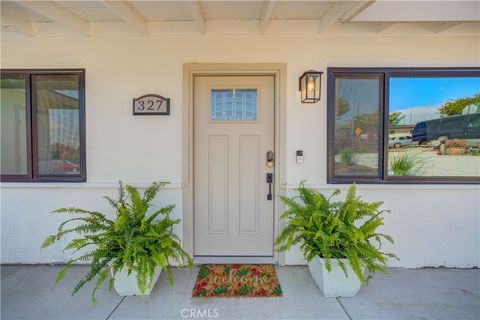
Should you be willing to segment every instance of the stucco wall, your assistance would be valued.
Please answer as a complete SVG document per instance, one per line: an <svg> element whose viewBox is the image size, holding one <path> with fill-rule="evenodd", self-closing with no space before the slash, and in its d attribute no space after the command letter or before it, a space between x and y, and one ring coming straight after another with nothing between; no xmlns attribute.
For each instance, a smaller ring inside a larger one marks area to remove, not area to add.
<svg viewBox="0 0 480 320"><path fill-rule="evenodd" d="M61 206L77 206L94 209L108 209L100 196L115 193L117 180L143 185L154 180L167 180L172 182L171 188L163 192L158 202L176 203L175 215L182 217L181 186L182 176L182 68L184 63L197 62L287 62L287 182L288 188L304 178L322 191L331 192L335 187L326 184L326 85L324 76L322 101L313 105L302 105L299 101L298 76L308 69L324 70L331 66L479 66L479 39L474 37L361 37L211 36L170 36L146 38L29 39L1 39L1 68L86 68L87 184L3 184L1 191L1 263L44 263L65 261L65 256L59 246L40 251L41 241L53 231L63 217L54 216L48 213ZM393 250L402 260L391 265L411 267L431 266L468 267L479 265L480 245L480 190L478 186L427 186L423 185L383 186L362 185L359 192L370 200L383 200L392 213L387 215L384 230L395 238L396 244ZM167 117L134 117L131 113L132 98L146 93L158 93L172 99L172 115ZM298 148L304 150L305 162L302 166L295 163L295 152ZM295 251L286 255L286 263L291 264L302 262Z"/></svg>

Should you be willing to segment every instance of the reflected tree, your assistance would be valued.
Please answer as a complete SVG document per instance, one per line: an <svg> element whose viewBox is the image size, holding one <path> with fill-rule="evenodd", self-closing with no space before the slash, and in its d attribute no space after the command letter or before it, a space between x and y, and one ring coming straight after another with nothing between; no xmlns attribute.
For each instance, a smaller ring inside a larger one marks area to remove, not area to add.
<svg viewBox="0 0 480 320"><path fill-rule="evenodd" d="M478 93L472 97L462 98L458 99L450 100L443 102L441 107L439 108L439 112L444 115L449 116L455 115L457 114L461 114L465 107L472 104L479 104L480 102L480 93Z"/></svg>
<svg viewBox="0 0 480 320"><path fill-rule="evenodd" d="M404 115L401 114L403 113L397 112L393 112L389 114L389 126L394 127L394 126L398 126L400 123L402 119L403 121Z"/></svg>
<svg viewBox="0 0 480 320"><path fill-rule="evenodd" d="M336 116L339 117L340 117L348 112L350 109L348 102L342 97L338 97L336 103Z"/></svg>

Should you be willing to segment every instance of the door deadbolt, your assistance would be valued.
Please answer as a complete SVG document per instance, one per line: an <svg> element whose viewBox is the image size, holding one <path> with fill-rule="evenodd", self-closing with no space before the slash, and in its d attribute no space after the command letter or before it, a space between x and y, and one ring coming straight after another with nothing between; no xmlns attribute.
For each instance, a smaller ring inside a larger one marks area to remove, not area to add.
<svg viewBox="0 0 480 320"><path fill-rule="evenodd" d="M274 163L274 155L273 151L268 151L266 154L266 166L270 168L273 167Z"/></svg>

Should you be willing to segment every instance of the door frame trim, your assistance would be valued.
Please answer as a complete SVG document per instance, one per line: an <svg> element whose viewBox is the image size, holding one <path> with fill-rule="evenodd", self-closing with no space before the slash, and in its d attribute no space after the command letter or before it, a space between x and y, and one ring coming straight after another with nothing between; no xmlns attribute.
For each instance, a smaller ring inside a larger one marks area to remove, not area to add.
<svg viewBox="0 0 480 320"><path fill-rule="evenodd" d="M274 89L275 115L274 133L275 145L275 165L274 188L275 192L274 205L274 237L275 239L284 225L278 220L284 204L280 202L279 196L285 192L285 188L279 188L286 185L286 81L286 63L185 63L183 67L183 117L182 130L183 134L182 141L182 180L183 190L182 194L183 216L183 248L194 259L194 198L193 187L194 172L193 167L194 127L193 108L194 80L195 76L205 76L222 75L226 76L245 75L253 76L258 75L270 75L274 77L275 85ZM281 265L285 264L285 254L274 251L274 260Z"/></svg>

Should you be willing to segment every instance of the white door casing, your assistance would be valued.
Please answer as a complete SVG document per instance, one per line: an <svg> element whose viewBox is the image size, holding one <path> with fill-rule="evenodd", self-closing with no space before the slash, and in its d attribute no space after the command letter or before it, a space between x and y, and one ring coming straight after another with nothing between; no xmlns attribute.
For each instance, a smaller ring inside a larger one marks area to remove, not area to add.
<svg viewBox="0 0 480 320"><path fill-rule="evenodd" d="M274 201L266 199L270 186L266 181L267 173L274 173L274 166L268 167L266 163L266 155L268 151L274 152L275 96L273 76L198 76L194 78L194 211L194 256L273 256L274 214ZM274 186L272 182L271 191L274 195ZM256 118L254 110L256 103Z"/></svg>

